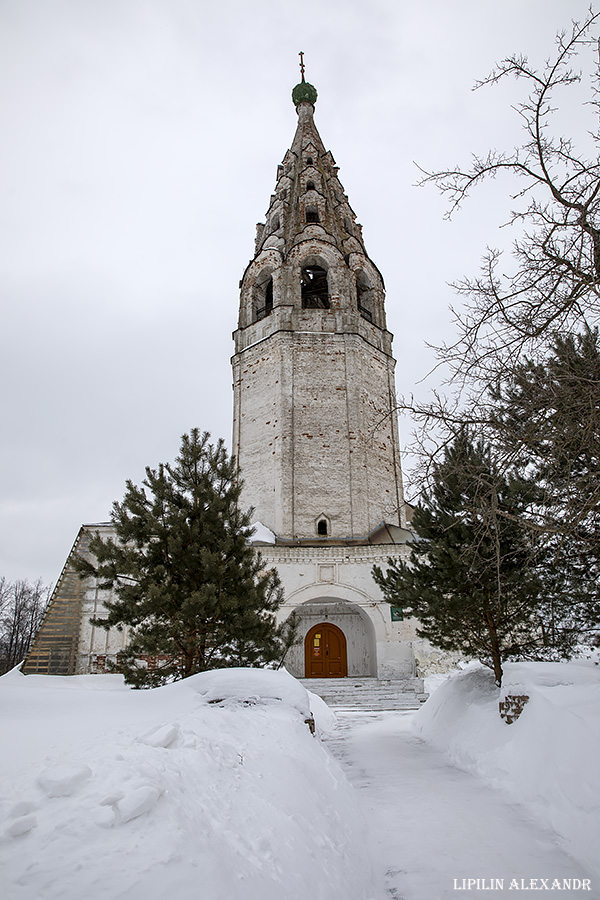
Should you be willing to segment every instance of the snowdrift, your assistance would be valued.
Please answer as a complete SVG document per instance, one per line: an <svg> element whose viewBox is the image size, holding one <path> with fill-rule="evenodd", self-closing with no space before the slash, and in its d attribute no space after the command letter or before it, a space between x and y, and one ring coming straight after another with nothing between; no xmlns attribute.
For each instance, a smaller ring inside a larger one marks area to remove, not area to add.
<svg viewBox="0 0 600 900"><path fill-rule="evenodd" d="M532 816L556 834L569 854L600 880L600 765L600 668L589 661L573 661L569 663L506 663L502 692L495 685L491 670L475 664L449 679L434 693L415 717L413 727L417 734L446 753L454 764L476 774L526 807ZM498 715L498 701L506 694L527 694L530 699L517 721L508 726Z"/></svg>
<svg viewBox="0 0 600 900"><path fill-rule="evenodd" d="M352 790L338 766L304 724L310 712L310 697L301 685L285 672L233 669L202 674L152 691L131 691L119 676L25 677L15 670L0 679L0 862L4 900L119 900L163 900L171 895L183 900L299 900L307 897L340 900L365 900L371 880L361 819Z"/></svg>

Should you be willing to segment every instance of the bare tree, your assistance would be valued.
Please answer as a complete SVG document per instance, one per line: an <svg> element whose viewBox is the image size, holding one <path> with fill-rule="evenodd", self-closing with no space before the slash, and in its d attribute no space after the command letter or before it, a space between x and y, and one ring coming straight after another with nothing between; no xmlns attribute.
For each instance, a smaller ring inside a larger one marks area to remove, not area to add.
<svg viewBox="0 0 600 900"><path fill-rule="evenodd" d="M453 285L465 301L465 307L454 311L459 333L458 340L439 349L441 358L450 365L453 375L481 388L501 377L523 353L542 351L557 333L569 334L600 322L600 162L599 158L600 66L597 30L600 14L590 11L584 21L557 35L555 54L538 70L525 55L508 56L474 87L478 90L512 76L525 82L530 90L526 99L515 107L526 135L522 145L509 151L491 150L482 156L473 155L469 166L425 173L421 184L433 183L450 201L447 217L451 217L477 185L489 178L508 176L513 187L512 198L516 203L509 222L519 227L520 236L514 241L512 265L496 248L487 250L480 275ZM564 105L577 101L576 84L583 90L590 115L589 130L578 143L588 146L589 154L577 148L573 137L561 134L557 122L561 99ZM572 68L577 57L590 64L592 71L586 76ZM573 89L566 104L562 88Z"/></svg>
<svg viewBox="0 0 600 900"><path fill-rule="evenodd" d="M33 584L25 580L8 582L3 576L0 580L0 674L7 672L22 661L26 656L44 615L50 596L51 588L44 585L40 579Z"/></svg>

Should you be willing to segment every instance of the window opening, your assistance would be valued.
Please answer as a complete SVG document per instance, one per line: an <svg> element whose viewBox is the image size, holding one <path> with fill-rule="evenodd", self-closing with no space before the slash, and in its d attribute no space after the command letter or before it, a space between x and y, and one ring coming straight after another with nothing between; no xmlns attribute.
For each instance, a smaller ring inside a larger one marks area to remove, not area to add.
<svg viewBox="0 0 600 900"><path fill-rule="evenodd" d="M329 309L331 305L328 288L327 275L326 270L319 266L304 266L301 271L301 286L302 308L318 308Z"/></svg>
<svg viewBox="0 0 600 900"><path fill-rule="evenodd" d="M270 276L268 280L258 287L262 296L259 295L259 304L261 299L264 299L264 305L257 307L256 314L256 321L263 319L271 313L273 309L273 280Z"/></svg>
<svg viewBox="0 0 600 900"><path fill-rule="evenodd" d="M307 165L313 165L313 159L312 157L308 157L307 160Z"/></svg>
<svg viewBox="0 0 600 900"><path fill-rule="evenodd" d="M315 183L312 181L308 181L306 187L306 191L315 190Z"/></svg>
<svg viewBox="0 0 600 900"><path fill-rule="evenodd" d="M318 521L317 527L317 531L318 535L323 536L327 536L328 532L327 521L323 519Z"/></svg>
<svg viewBox="0 0 600 900"><path fill-rule="evenodd" d="M316 207L307 207L306 212L306 223L319 223L319 216L318 211Z"/></svg>
<svg viewBox="0 0 600 900"><path fill-rule="evenodd" d="M279 229L280 225L280 221L278 217L276 217L272 222L272 231L276 231Z"/></svg>
<svg viewBox="0 0 600 900"><path fill-rule="evenodd" d="M363 272L359 272L356 279L357 297L357 303L358 309L362 317L372 323L373 321L372 302L371 298L372 294L370 284L367 277Z"/></svg>
<svg viewBox="0 0 600 900"><path fill-rule="evenodd" d="M273 307L273 281L272 277L270 277L265 290L265 310L267 315L272 311Z"/></svg>

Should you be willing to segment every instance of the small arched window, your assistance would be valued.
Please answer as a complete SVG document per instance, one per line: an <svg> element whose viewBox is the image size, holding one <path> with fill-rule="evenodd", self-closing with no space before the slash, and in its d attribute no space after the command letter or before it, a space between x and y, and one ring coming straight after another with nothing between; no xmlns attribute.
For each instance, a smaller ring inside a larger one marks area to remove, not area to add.
<svg viewBox="0 0 600 900"><path fill-rule="evenodd" d="M280 221L278 217L275 217L272 221L272 225L271 227L273 232L279 230L280 225Z"/></svg>
<svg viewBox="0 0 600 900"><path fill-rule="evenodd" d="M318 209L314 206L308 206L306 209L306 224L315 223L319 223L319 216Z"/></svg>
<svg viewBox="0 0 600 900"><path fill-rule="evenodd" d="M307 165L313 165L313 159L312 157L308 157L306 161L307 163Z"/></svg>
<svg viewBox="0 0 600 900"><path fill-rule="evenodd" d="M317 265L307 265L301 269L301 288L302 308L306 309L311 308L316 308L329 309L331 305L328 287L327 273L325 269Z"/></svg>
<svg viewBox="0 0 600 900"><path fill-rule="evenodd" d="M310 179L307 183L306 188L307 191L315 190L315 183L311 180Z"/></svg>
<svg viewBox="0 0 600 900"><path fill-rule="evenodd" d="M317 524L317 534L320 536L327 536L328 532L328 522L324 519L320 519Z"/></svg>

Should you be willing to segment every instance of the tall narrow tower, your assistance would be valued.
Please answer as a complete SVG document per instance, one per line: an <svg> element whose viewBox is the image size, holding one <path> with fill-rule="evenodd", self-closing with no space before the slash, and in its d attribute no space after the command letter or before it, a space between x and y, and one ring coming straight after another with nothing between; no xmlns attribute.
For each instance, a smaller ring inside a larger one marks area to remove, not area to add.
<svg viewBox="0 0 600 900"><path fill-rule="evenodd" d="M255 518L272 532L260 548L266 563L277 567L285 590L284 618L294 610L299 617L301 642L286 656L286 666L293 675L310 677L377 676L381 679L398 679L418 690L422 684L416 676L414 623L385 603L372 577L372 566L404 553L407 540L395 406L392 337L386 327L383 278L365 250L361 229L341 184L333 155L324 147L313 119L317 90L303 79L291 92L299 120L294 139L280 166L264 224L257 225L255 254L243 275L233 360L234 394L233 443L244 483L243 505L255 507Z"/></svg>
<svg viewBox="0 0 600 900"><path fill-rule="evenodd" d="M255 254L242 277L238 328L234 335L234 450L242 471L245 504L255 508L256 517L283 541L321 541L365 538L383 523L402 525L403 505L397 422L394 407L394 361L391 348L392 336L386 329L383 278L365 250L361 229L341 184L333 155L324 147L313 118L317 92L303 77L292 93L299 119L294 141L278 168L276 185L264 223L257 226Z"/></svg>

